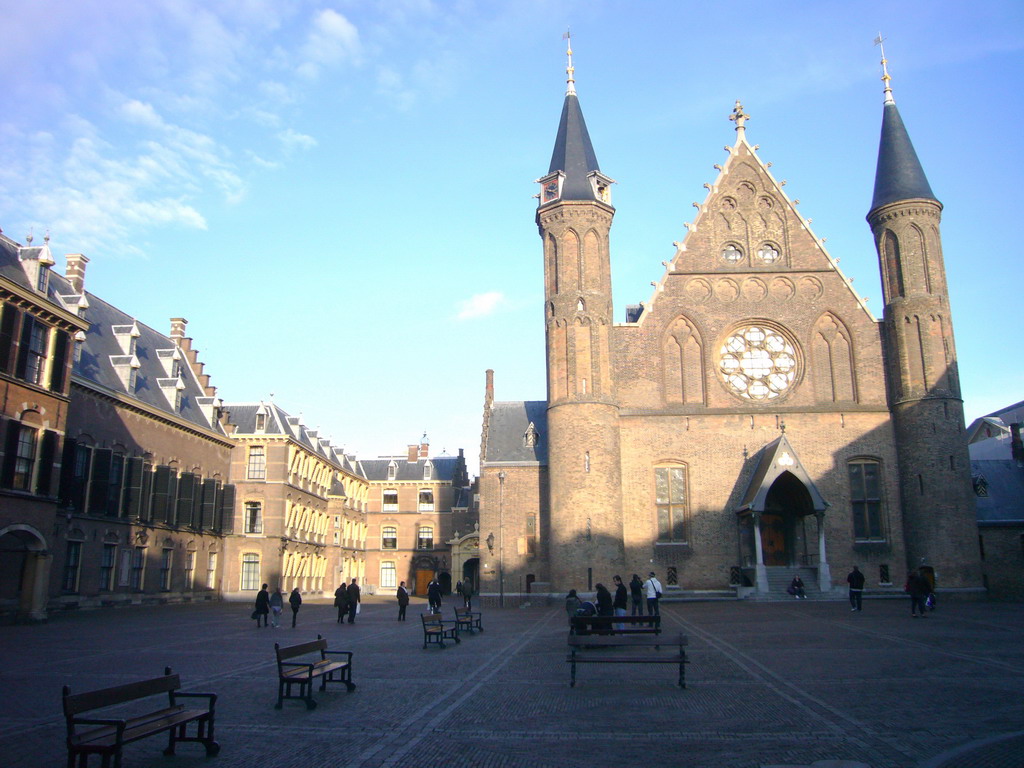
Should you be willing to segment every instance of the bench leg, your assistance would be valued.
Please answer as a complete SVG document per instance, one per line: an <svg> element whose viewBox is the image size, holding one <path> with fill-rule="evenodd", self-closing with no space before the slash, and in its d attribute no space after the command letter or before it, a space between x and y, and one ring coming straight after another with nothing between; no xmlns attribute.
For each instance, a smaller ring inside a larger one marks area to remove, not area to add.
<svg viewBox="0 0 1024 768"><path fill-rule="evenodd" d="M169 729L168 744L167 748L162 752L166 756L173 756L175 753L176 733L177 727L173 727Z"/></svg>
<svg viewBox="0 0 1024 768"><path fill-rule="evenodd" d="M576 680L576 668L575 649L572 653L571 670L571 678L570 687L574 687Z"/></svg>

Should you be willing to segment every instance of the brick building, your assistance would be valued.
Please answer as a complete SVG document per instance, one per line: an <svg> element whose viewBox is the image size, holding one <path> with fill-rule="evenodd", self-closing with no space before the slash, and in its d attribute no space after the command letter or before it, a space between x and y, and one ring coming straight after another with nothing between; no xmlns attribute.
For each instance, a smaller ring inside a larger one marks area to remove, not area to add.
<svg viewBox="0 0 1024 768"><path fill-rule="evenodd" d="M900 117L886 75L881 138L874 195L868 218L882 273L885 315L877 321L746 138L747 117L738 101L732 115L736 138L703 204L657 283L650 303L627 308L626 323L613 323L609 250L612 180L600 171L575 89L570 53L568 86L549 170L541 179L536 221L543 241L537 279L544 278L548 397L543 401L496 401L493 373L488 372L482 435L480 535L497 544L483 570L484 592L497 596L525 590L555 594L654 570L669 590L772 592L802 569L804 581L825 592L842 583L852 564L858 564L874 590L902 584L909 567L933 568L940 588L974 594L982 583L958 374L939 231L941 205L932 192Z"/></svg>
<svg viewBox="0 0 1024 768"><path fill-rule="evenodd" d="M231 475L236 487L233 533L228 539L229 556L225 564L224 596L229 599L253 599L263 582L287 592L297 586L303 594L332 595L340 580L363 579L365 572L366 514L369 485L358 463L274 403L227 405L236 447L232 460Z"/></svg>
<svg viewBox="0 0 1024 768"><path fill-rule="evenodd" d="M359 461L370 484L367 519L368 532L366 545L367 581L371 587L386 592L394 590L403 579L414 594L425 595L429 581L436 576L444 591L449 592L458 581L469 580L478 585L478 564L472 553L479 547L479 538L473 526L470 483L463 451L457 456L442 455L430 457L429 442L425 434L418 444L410 445L404 455L386 456ZM459 553L458 563L453 562L453 548Z"/></svg>
<svg viewBox="0 0 1024 768"><path fill-rule="evenodd" d="M52 257L47 241L42 246L20 245L0 233L0 390L3 404L0 419L0 612L29 620L45 619L51 586L50 577L54 553L61 549L56 521L59 459L63 450L68 410L73 346L88 327L75 308L64 305L51 282Z"/></svg>

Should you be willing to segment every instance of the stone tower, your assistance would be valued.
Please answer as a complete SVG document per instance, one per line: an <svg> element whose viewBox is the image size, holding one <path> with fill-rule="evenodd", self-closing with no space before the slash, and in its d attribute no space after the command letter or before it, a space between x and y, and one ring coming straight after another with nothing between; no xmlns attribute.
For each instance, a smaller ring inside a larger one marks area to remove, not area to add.
<svg viewBox="0 0 1024 768"><path fill-rule="evenodd" d="M981 586L980 558L968 453L963 431L964 418L939 226L942 206L932 192L895 103L883 53L884 108L873 201L867 219L872 230L880 262L884 303L883 324L889 404L894 419L908 567L931 566L942 588Z"/></svg>
<svg viewBox="0 0 1024 768"><path fill-rule="evenodd" d="M610 363L610 334L613 310L610 278L609 233L614 213L610 195L611 180L600 171L575 90L571 47L568 51L567 90L549 170L541 179L537 223L543 243L548 396L549 520L540 522L548 550L551 584L586 589L623 563L623 538L618 410Z"/></svg>

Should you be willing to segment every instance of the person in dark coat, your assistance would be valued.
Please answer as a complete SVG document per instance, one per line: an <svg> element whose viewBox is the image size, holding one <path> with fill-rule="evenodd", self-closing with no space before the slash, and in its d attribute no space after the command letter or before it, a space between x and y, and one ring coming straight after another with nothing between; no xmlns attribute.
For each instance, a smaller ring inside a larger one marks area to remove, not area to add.
<svg viewBox="0 0 1024 768"><path fill-rule="evenodd" d="M581 599L579 598L575 589L571 589L568 594L565 600L565 610L571 626L572 617L576 615L578 610L582 605Z"/></svg>
<svg viewBox="0 0 1024 768"><path fill-rule="evenodd" d="M270 610L270 600L267 584L263 584L255 599L255 609L254 611L258 629L261 625L261 618L263 627L268 626L268 618Z"/></svg>
<svg viewBox="0 0 1024 768"><path fill-rule="evenodd" d="M599 583L596 586L597 615L602 616L612 616L614 612L613 609L613 599L609 590L603 584Z"/></svg>
<svg viewBox="0 0 1024 768"><path fill-rule="evenodd" d="M909 594L911 601L911 616L916 618L919 611L921 618L928 618L925 611L927 598L931 590L931 583L927 577L919 570L915 570L909 574L905 590Z"/></svg>
<svg viewBox="0 0 1024 768"><path fill-rule="evenodd" d="M360 589L357 584L357 579L353 577L347 589L348 599L348 623L354 623L355 617L360 601Z"/></svg>
<svg viewBox="0 0 1024 768"><path fill-rule="evenodd" d="M638 574L634 573L629 585L631 601L631 615L644 616L644 608L643 583Z"/></svg>
<svg viewBox="0 0 1024 768"><path fill-rule="evenodd" d="M430 612L434 614L440 613L441 609L442 594L440 585L435 578L428 584L428 603L430 608Z"/></svg>
<svg viewBox="0 0 1024 768"><path fill-rule="evenodd" d="M341 584L335 592L335 597L334 604L338 611L337 623L342 624L348 611L348 596L347 589L344 579Z"/></svg>
<svg viewBox="0 0 1024 768"><path fill-rule="evenodd" d="M397 599L399 608L398 621L406 621L406 610L410 600L409 593L405 586L405 582L402 580L397 590Z"/></svg>
<svg viewBox="0 0 1024 768"><path fill-rule="evenodd" d="M806 599L805 586L799 574L796 574L792 580L790 586L787 591L797 599Z"/></svg>
<svg viewBox="0 0 1024 768"><path fill-rule="evenodd" d="M473 585L471 581L467 579L466 581L462 583L462 594L465 610L472 610Z"/></svg>
<svg viewBox="0 0 1024 768"><path fill-rule="evenodd" d="M292 591L289 597L289 601L292 612L292 628L296 628L296 623L297 615L302 603L302 598L297 587L292 590Z"/></svg>
<svg viewBox="0 0 1024 768"><path fill-rule="evenodd" d="M614 615L619 616L623 616L627 615L628 603L628 593L625 585L624 585L620 576L616 575L613 578L616 590L613 601L613 605Z"/></svg>
<svg viewBox="0 0 1024 768"><path fill-rule="evenodd" d="M849 598L851 606L851 611L861 611L862 607L862 596L865 578L862 572L860 572L858 566L854 565L852 571L848 574L847 579L849 586Z"/></svg>

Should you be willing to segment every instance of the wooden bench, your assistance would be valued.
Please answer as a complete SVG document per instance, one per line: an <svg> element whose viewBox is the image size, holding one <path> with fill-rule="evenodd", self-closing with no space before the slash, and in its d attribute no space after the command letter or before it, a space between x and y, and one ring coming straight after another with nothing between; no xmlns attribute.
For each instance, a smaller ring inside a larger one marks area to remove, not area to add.
<svg viewBox="0 0 1024 768"><path fill-rule="evenodd" d="M212 693L181 692L179 675L171 673L171 668L165 668L164 676L94 691L72 694L68 685L63 686L63 707L67 728L68 768L74 768L76 755L79 768L85 768L92 753L102 755L102 768L108 768L112 756L114 768L120 768L123 745L167 731L170 740L163 754L174 755L177 742L199 742L204 745L208 756L215 756L221 750L214 738L214 713L217 696ZM84 713L146 699L166 693L169 698L165 707L150 703L142 713L118 717L81 717ZM205 707L190 709L180 699L205 699ZM186 725L197 723L195 736L187 736Z"/></svg>
<svg viewBox="0 0 1024 768"><path fill-rule="evenodd" d="M688 662L685 652L685 647L688 643L687 637L682 634L672 637L591 635L582 637L570 633L569 638L570 652L566 660L571 663L571 679L570 686L574 687L576 680L576 665L585 663L678 664L678 686L685 689L685 666ZM670 652L661 652L661 646L666 646Z"/></svg>
<svg viewBox="0 0 1024 768"><path fill-rule="evenodd" d="M278 698L275 708L282 709L284 698L296 698L304 700L308 709L316 708L316 703L312 697L312 688L315 680L320 679L320 691L324 691L328 683L335 682L344 683L349 693L357 687L352 681L352 651L327 651L327 641L317 634L317 640L292 646L282 647L276 642L275 649L279 678ZM288 661L300 657L307 657L312 655L314 660L298 661ZM299 695L292 695L292 685L299 685Z"/></svg>
<svg viewBox="0 0 1024 768"><path fill-rule="evenodd" d="M483 631L482 624L482 613L456 607L455 609L456 622L460 631L466 630L472 633L476 630Z"/></svg>
<svg viewBox="0 0 1024 768"><path fill-rule="evenodd" d="M427 648L429 643L437 643L441 648L445 648L444 639L454 639L455 643L460 643L458 622L451 620L443 620L440 614L421 614L421 620L423 624L424 638L423 649Z"/></svg>
<svg viewBox="0 0 1024 768"><path fill-rule="evenodd" d="M661 634L661 615L631 616L604 616L592 615L590 616L572 616L570 620L572 634L581 635L600 634L604 635Z"/></svg>

